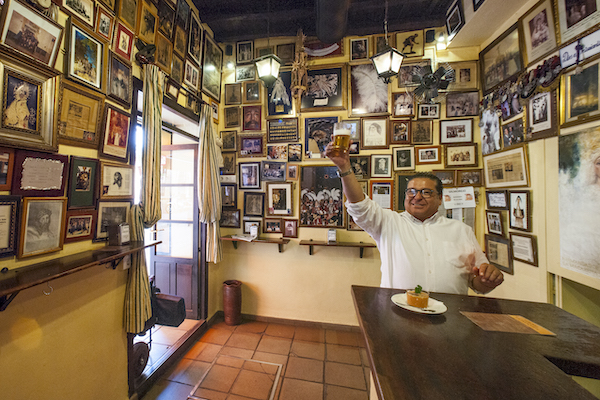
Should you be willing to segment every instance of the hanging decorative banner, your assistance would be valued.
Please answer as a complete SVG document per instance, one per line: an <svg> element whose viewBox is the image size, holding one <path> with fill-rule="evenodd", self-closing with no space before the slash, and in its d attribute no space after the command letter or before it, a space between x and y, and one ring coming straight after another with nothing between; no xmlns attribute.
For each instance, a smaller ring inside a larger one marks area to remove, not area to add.
<svg viewBox="0 0 600 400"><path fill-rule="evenodd" d="M598 30L560 49L560 60L563 69L579 63L584 60L593 56L600 52L600 30Z"/></svg>

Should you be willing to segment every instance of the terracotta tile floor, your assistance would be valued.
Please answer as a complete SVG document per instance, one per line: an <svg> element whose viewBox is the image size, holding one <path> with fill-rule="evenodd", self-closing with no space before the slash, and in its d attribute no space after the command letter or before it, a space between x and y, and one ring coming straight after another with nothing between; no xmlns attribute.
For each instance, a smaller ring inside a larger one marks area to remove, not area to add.
<svg viewBox="0 0 600 400"><path fill-rule="evenodd" d="M228 326L222 322L215 323L175 366L159 380L143 398L143 400L185 400L189 399L226 400L269 400L273 390L273 400L368 400L369 370L367 355L359 331L342 328L336 329L303 326L289 324L246 321L237 326Z"/></svg>

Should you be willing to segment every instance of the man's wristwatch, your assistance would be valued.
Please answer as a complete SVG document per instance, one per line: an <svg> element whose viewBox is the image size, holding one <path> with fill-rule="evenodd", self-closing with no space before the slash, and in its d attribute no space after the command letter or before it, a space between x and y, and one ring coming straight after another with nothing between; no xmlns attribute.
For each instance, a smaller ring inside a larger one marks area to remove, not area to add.
<svg viewBox="0 0 600 400"><path fill-rule="evenodd" d="M349 169L349 170L345 172L341 172L339 168L338 167L337 174L339 178L341 178L349 175L353 173L352 169Z"/></svg>

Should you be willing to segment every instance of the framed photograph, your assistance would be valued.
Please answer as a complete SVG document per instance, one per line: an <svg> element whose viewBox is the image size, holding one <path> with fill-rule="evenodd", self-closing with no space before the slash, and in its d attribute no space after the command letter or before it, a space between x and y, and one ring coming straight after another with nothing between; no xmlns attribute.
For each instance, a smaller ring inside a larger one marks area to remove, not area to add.
<svg viewBox="0 0 600 400"><path fill-rule="evenodd" d="M236 65L236 80L237 82L246 81L256 80L256 69L255 65Z"/></svg>
<svg viewBox="0 0 600 400"><path fill-rule="evenodd" d="M502 125L502 148L505 149L511 148L524 142L524 128L523 119L516 119L516 120Z"/></svg>
<svg viewBox="0 0 600 400"><path fill-rule="evenodd" d="M119 225L123 223L129 223L129 211L132 204L128 201L116 201L112 202L106 201L98 201L98 216L95 235L95 240L108 240L108 228L112 225Z"/></svg>
<svg viewBox="0 0 600 400"><path fill-rule="evenodd" d="M239 127L241 123L240 120L240 107L224 107L224 124L226 129L234 128Z"/></svg>
<svg viewBox="0 0 600 400"><path fill-rule="evenodd" d="M101 134L102 117L104 110L104 97L96 92L79 85L73 84L61 78L60 87L61 94L58 100L57 131L59 142L66 144L97 149Z"/></svg>
<svg viewBox="0 0 600 400"><path fill-rule="evenodd" d="M238 134L238 157L242 158L247 157L266 157L266 139L264 133L258 133L254 134Z"/></svg>
<svg viewBox="0 0 600 400"><path fill-rule="evenodd" d="M351 156L350 159L351 166L357 179L360 180L365 180L370 179L371 175L371 171L370 167L371 163L371 156Z"/></svg>
<svg viewBox="0 0 600 400"><path fill-rule="evenodd" d="M600 0L557 0L556 5L558 12L558 22L560 37L560 42L564 44L583 33L595 27L600 21Z"/></svg>
<svg viewBox="0 0 600 400"><path fill-rule="evenodd" d="M508 194L506 190L486 190L486 198L487 208L493 210L509 210L508 203Z"/></svg>
<svg viewBox="0 0 600 400"><path fill-rule="evenodd" d="M502 271L512 275L514 274L513 270L512 253L511 244L510 240L496 235L491 235L485 234L485 253L490 263Z"/></svg>
<svg viewBox="0 0 600 400"><path fill-rule="evenodd" d="M230 208L237 208L237 185L233 184L221 183L221 190L222 206Z"/></svg>
<svg viewBox="0 0 600 400"><path fill-rule="evenodd" d="M389 147L388 126L389 118L362 118L362 128L361 149L384 149Z"/></svg>
<svg viewBox="0 0 600 400"><path fill-rule="evenodd" d="M267 88L267 97L266 101L267 107L267 113L268 117L274 117L276 118L287 115L293 115L294 103L291 89L292 75L292 71L280 71L277 79L273 85Z"/></svg>
<svg viewBox="0 0 600 400"><path fill-rule="evenodd" d="M120 20L124 22L127 27L132 31L135 31L137 26L137 18L138 4L138 0L122 0L118 2L118 10L117 14Z"/></svg>
<svg viewBox="0 0 600 400"><path fill-rule="evenodd" d="M249 220L244 219L243 222L243 233L246 234L250 234L252 225L257 227L257 232L261 232L261 227L263 222L262 219L257 220L253 219L247 219Z"/></svg>
<svg viewBox="0 0 600 400"><path fill-rule="evenodd" d="M58 53L61 47L63 31L63 27L52 19L46 17L31 7L15 0L11 0L2 7L2 32L0 38L0 43L15 51L48 67L54 68ZM31 36L30 40L24 39Z"/></svg>
<svg viewBox="0 0 600 400"><path fill-rule="evenodd" d="M276 46L276 54L281 60L283 65L287 66L292 64L295 58L295 43L288 43L284 44L280 44Z"/></svg>
<svg viewBox="0 0 600 400"><path fill-rule="evenodd" d="M516 23L493 42L480 52L480 58L482 81L482 89L484 95L492 91L497 87L518 75L522 70L524 65L522 59L520 44L519 32L517 28L517 24Z"/></svg>
<svg viewBox="0 0 600 400"><path fill-rule="evenodd" d="M240 223L241 217L239 209L222 209L221 214L220 227L236 228L240 228L241 227Z"/></svg>
<svg viewBox="0 0 600 400"><path fill-rule="evenodd" d="M423 76L429 72L431 72L431 59L426 59L418 61L411 61L403 62L398 73L397 80L397 84L398 88L404 88L413 86L418 86L418 81L417 83L413 82L413 76Z"/></svg>
<svg viewBox="0 0 600 400"><path fill-rule="evenodd" d="M262 105L256 105L254 106L243 106L243 122L242 129L245 131L260 131L262 128Z"/></svg>
<svg viewBox="0 0 600 400"><path fill-rule="evenodd" d="M396 33L396 38L395 36L397 50L404 54L406 58L417 57L422 57L424 54L424 45L425 41L424 37L423 30L419 30L417 31L413 31Z"/></svg>
<svg viewBox="0 0 600 400"><path fill-rule="evenodd" d="M440 144L473 143L473 118L468 119L452 120L440 120Z"/></svg>
<svg viewBox="0 0 600 400"><path fill-rule="evenodd" d="M293 164L293 165L288 163L287 166L286 180L298 180L299 171L299 167L297 164Z"/></svg>
<svg viewBox="0 0 600 400"><path fill-rule="evenodd" d="M449 84L448 89L450 91L477 89L479 80L478 77L478 61L453 62L448 64L455 70L455 81Z"/></svg>
<svg viewBox="0 0 600 400"><path fill-rule="evenodd" d="M200 75L200 71L188 58L185 62L185 69L183 81L187 86L197 92L199 83Z"/></svg>
<svg viewBox="0 0 600 400"><path fill-rule="evenodd" d="M224 102L225 100L225 105L238 105L242 104L242 83L233 83L229 84L225 84L224 93L225 97Z"/></svg>
<svg viewBox="0 0 600 400"><path fill-rule="evenodd" d="M294 144L287 144L288 148L287 152L288 156L287 162L301 162L302 160L302 144L298 143Z"/></svg>
<svg viewBox="0 0 600 400"><path fill-rule="evenodd" d="M407 170L415 170L415 164L414 147L410 146L405 147L392 147L392 153L394 164L394 171Z"/></svg>
<svg viewBox="0 0 600 400"><path fill-rule="evenodd" d="M405 209L404 203L405 199L405 192L407 188L408 183L415 173L413 172L410 173L402 172L396 174L395 179L395 194L394 198L395 202L395 207L393 208L397 211L404 211Z"/></svg>
<svg viewBox="0 0 600 400"><path fill-rule="evenodd" d="M129 138L130 114L126 113L120 109L109 104L105 104L103 124L103 135L100 147L100 154L107 157L111 157L126 162L128 158Z"/></svg>
<svg viewBox="0 0 600 400"><path fill-rule="evenodd" d="M510 232L510 239L512 247L513 257L514 260L519 261L538 267L538 261L537 238L533 235Z"/></svg>
<svg viewBox="0 0 600 400"><path fill-rule="evenodd" d="M473 7L474 11L478 11L476 10L482 5L485 0L473 0Z"/></svg>
<svg viewBox="0 0 600 400"><path fill-rule="evenodd" d="M566 127L575 125L587 121L594 120L600 118L600 105L599 100L600 96L599 71L600 58L586 64L581 72L577 73L577 69L573 68L561 76L561 127ZM587 100L582 101L583 97Z"/></svg>
<svg viewBox="0 0 600 400"><path fill-rule="evenodd" d="M95 234L97 219L97 210L93 209L82 209L78 210L70 210L66 212L65 233L64 242L67 243L85 240L92 240Z"/></svg>
<svg viewBox="0 0 600 400"><path fill-rule="evenodd" d="M168 1L159 1L157 10L158 14L158 31L160 32L168 38L172 40L174 32L175 16L175 10Z"/></svg>
<svg viewBox="0 0 600 400"><path fill-rule="evenodd" d="M478 165L477 143L467 144L449 145L445 146L445 168L466 167L477 167Z"/></svg>
<svg viewBox="0 0 600 400"><path fill-rule="evenodd" d="M368 60L370 54L369 37L362 37L360 38L356 38L350 39L350 61L359 61Z"/></svg>
<svg viewBox="0 0 600 400"><path fill-rule="evenodd" d="M175 21L176 25L183 29L185 31L187 31L189 19L190 11L190 6L186 0L177 0L176 17Z"/></svg>
<svg viewBox="0 0 600 400"><path fill-rule="evenodd" d="M399 117L414 116L415 114L414 97L413 92L405 91L407 92L392 93L392 97L393 117Z"/></svg>
<svg viewBox="0 0 600 400"><path fill-rule="evenodd" d="M127 108L131 107L132 87L132 71L131 66L125 63L118 57L116 57L114 53L109 52L109 84L107 87L107 95L112 99Z"/></svg>
<svg viewBox="0 0 600 400"><path fill-rule="evenodd" d="M221 92L221 83L223 54L222 50L212 37L204 34L202 74L202 91L220 103Z"/></svg>
<svg viewBox="0 0 600 400"><path fill-rule="evenodd" d="M486 210L486 216L488 231L491 234L495 234L505 238L505 233L504 224L502 216L502 212L498 211L490 211Z"/></svg>
<svg viewBox="0 0 600 400"><path fill-rule="evenodd" d="M371 178L391 178L392 172L392 155L386 154L387 155L377 154L373 154L371 157Z"/></svg>
<svg viewBox="0 0 600 400"><path fill-rule="evenodd" d="M446 29L449 42L459 31L463 27L465 23L464 13L462 7L462 3L460 0L456 0L449 8L446 14Z"/></svg>
<svg viewBox="0 0 600 400"><path fill-rule="evenodd" d="M527 124L529 128L525 137L526 142L559 135L558 134L557 97L557 90L549 92L542 92L531 97L528 102L527 111Z"/></svg>
<svg viewBox="0 0 600 400"><path fill-rule="evenodd" d="M144 0L141 0L141 4L138 19L139 21L137 33L138 38L145 42L147 44L155 44L155 38L158 24L157 21L158 17L156 7L152 4L149 3Z"/></svg>
<svg viewBox="0 0 600 400"><path fill-rule="evenodd" d="M19 150L15 152L14 162L14 166L11 188L11 195L32 196L61 197L65 195L64 194L68 173L68 156L64 155L44 153L29 151Z"/></svg>
<svg viewBox="0 0 600 400"><path fill-rule="evenodd" d="M262 99L261 92L262 94L262 83L259 81L244 81L243 84L243 104L250 104L261 103Z"/></svg>
<svg viewBox="0 0 600 400"><path fill-rule="evenodd" d="M557 44L553 8L551 0L542 0L519 19L519 27L521 30L525 45L524 64L528 65L539 60L557 48Z"/></svg>
<svg viewBox="0 0 600 400"><path fill-rule="evenodd" d="M266 181L272 181L281 182L285 181L286 177L286 170L287 172L286 162L270 161L261 161L261 180Z"/></svg>
<svg viewBox="0 0 600 400"><path fill-rule="evenodd" d="M263 233L282 233L282 220L281 218L275 219L277 218L265 218L264 221L263 229Z"/></svg>
<svg viewBox="0 0 600 400"><path fill-rule="evenodd" d="M282 219L283 227L283 237L290 238L297 238L298 236L298 220L296 219Z"/></svg>
<svg viewBox="0 0 600 400"><path fill-rule="evenodd" d="M432 170L431 173L439 178L442 183L443 187L450 187L457 186L456 183L456 177L455 170Z"/></svg>
<svg viewBox="0 0 600 400"><path fill-rule="evenodd" d="M337 167L333 166L303 166L301 170L300 187L300 226L304 226L328 228L342 228L345 226L343 201L341 179L336 175ZM328 205L325 205L317 199L329 198Z"/></svg>
<svg viewBox="0 0 600 400"><path fill-rule="evenodd" d="M417 105L418 113L417 117L420 119L440 119L440 110L441 108L439 103L435 104L424 104L422 103Z"/></svg>
<svg viewBox="0 0 600 400"><path fill-rule="evenodd" d="M135 166L117 163L111 163L102 161L100 165L100 200L126 200L133 199L134 193L134 167Z"/></svg>
<svg viewBox="0 0 600 400"><path fill-rule="evenodd" d="M0 147L0 191L10 191L12 184L12 178L14 163L14 149L8 148Z"/></svg>
<svg viewBox="0 0 600 400"><path fill-rule="evenodd" d="M165 82L165 90L164 92L165 96L169 97L174 100L177 101L181 88L180 88L178 83L171 79L167 79Z"/></svg>
<svg viewBox="0 0 600 400"><path fill-rule="evenodd" d="M261 187L260 162L247 162L243 163L239 163L239 187L241 190L250 189L260 189Z"/></svg>
<svg viewBox="0 0 600 400"><path fill-rule="evenodd" d="M95 208L97 199L98 165L98 160L95 159L71 156L70 163L68 194L68 209Z"/></svg>
<svg viewBox="0 0 600 400"><path fill-rule="evenodd" d="M519 101L519 95L520 94L516 93L511 96L506 96L505 95L506 99L500 103L500 107L502 116L502 120L504 121L513 117L523 111L522 107Z"/></svg>
<svg viewBox="0 0 600 400"><path fill-rule="evenodd" d="M307 90L302 94L301 107L301 111L323 111L342 110L346 109L346 88L344 83L347 81L346 73L346 69L344 65L324 67L317 69L309 69L306 73Z"/></svg>
<svg viewBox="0 0 600 400"><path fill-rule="evenodd" d="M521 191L509 191L509 201L510 221L509 228L530 232L532 231L531 222L531 199L530 201L531 192L527 190Z"/></svg>
<svg viewBox="0 0 600 400"><path fill-rule="evenodd" d="M383 208L386 209L393 209L393 180L370 180L370 196L372 200L373 200Z"/></svg>
<svg viewBox="0 0 600 400"><path fill-rule="evenodd" d="M401 120L390 120L391 127L391 131L390 144L410 144L410 139L411 135L410 130L411 119L403 119Z"/></svg>
<svg viewBox="0 0 600 400"><path fill-rule="evenodd" d="M64 223L65 219L67 199L64 197L55 198L45 197L39 197L33 198L25 197L23 200L23 207L21 224L20 241L17 257L22 258L44 254L61 250L63 247L65 227Z"/></svg>
<svg viewBox="0 0 600 400"><path fill-rule="evenodd" d="M372 63L367 64L353 65L350 66L350 84L351 88L350 93L351 98L350 103L350 117L385 115L389 114L389 105L388 84L385 84L379 77Z"/></svg>
<svg viewBox="0 0 600 400"><path fill-rule="evenodd" d="M479 116L479 92L449 92L446 96L446 118L472 116Z"/></svg>
<svg viewBox="0 0 600 400"><path fill-rule="evenodd" d="M184 29L178 26L175 26L173 45L174 52L180 56L185 59L186 57L187 41L188 37Z"/></svg>
<svg viewBox="0 0 600 400"><path fill-rule="evenodd" d="M95 32L109 43L112 39L112 36L114 28L115 19L114 15L107 10L98 2L96 9L96 24Z"/></svg>
<svg viewBox="0 0 600 400"><path fill-rule="evenodd" d="M240 41L236 43L236 64L247 64L253 62L254 58L254 42L251 40L247 41Z"/></svg>
<svg viewBox="0 0 600 400"><path fill-rule="evenodd" d="M156 48L155 53L155 61L156 65L160 67L166 74L171 74L171 69L173 54L173 47L171 41L167 38L161 33L157 33L155 43Z"/></svg>
<svg viewBox="0 0 600 400"><path fill-rule="evenodd" d="M263 47L255 47L255 58L263 57L263 56L271 54L274 54L274 47L272 46L265 46Z"/></svg>
<svg viewBox="0 0 600 400"><path fill-rule="evenodd" d="M515 187L525 187L529 186L529 172L526 148L525 146L519 146L515 148L501 151L492 155L485 156L483 159L486 188Z"/></svg>
<svg viewBox="0 0 600 400"><path fill-rule="evenodd" d="M222 149L224 153L225 152L236 151L237 149L237 131L221 131L220 134L223 145Z"/></svg>
<svg viewBox="0 0 600 400"><path fill-rule="evenodd" d="M417 145L425 145L433 143L433 121L425 120L418 120L414 121L411 121L411 125L412 135L411 143Z"/></svg>
<svg viewBox="0 0 600 400"><path fill-rule="evenodd" d="M102 91L103 87L103 78L105 67L105 53L104 44L90 33L81 28L71 19L68 27L69 37L67 47L69 56L65 57L67 77L76 81L84 84L96 90Z"/></svg>
<svg viewBox="0 0 600 400"><path fill-rule="evenodd" d="M289 182L284 183L267 183L267 215L278 215L289 216L293 215L293 194L292 192L293 184Z"/></svg>
<svg viewBox="0 0 600 400"><path fill-rule="evenodd" d="M480 130L482 147L482 153L484 156L498 151L501 149L500 119L495 110L486 109L482 114L479 124L481 128Z"/></svg>
<svg viewBox="0 0 600 400"><path fill-rule="evenodd" d="M189 34L188 47L187 51L189 56L199 65L201 65L202 49L202 39L203 31L202 26L197 16L194 13L190 13L190 29Z"/></svg>
<svg viewBox="0 0 600 400"><path fill-rule="evenodd" d="M305 151L309 159L321 158L325 158L324 152L326 147L332 139L334 124L338 121L338 117L320 117L318 118L305 118L305 128L304 132L305 136Z"/></svg>
<svg viewBox="0 0 600 400"><path fill-rule="evenodd" d="M274 145L267 145L267 160L273 160L288 161L288 145L284 144L278 144Z"/></svg>
<svg viewBox="0 0 600 400"><path fill-rule="evenodd" d="M223 159L223 166L221 169L221 174L224 175L235 175L236 173L236 153L234 152L225 152L227 153L222 153Z"/></svg>
<svg viewBox="0 0 600 400"><path fill-rule="evenodd" d="M114 47L115 53L124 58L125 60L130 61L131 59L134 40L134 35L133 31L128 28L122 23L119 21L116 26L115 31Z"/></svg>
<svg viewBox="0 0 600 400"><path fill-rule="evenodd" d="M357 154L359 153L361 138L361 119L353 119L351 120L342 120L341 122L345 124L347 128L349 127L351 133L350 135L351 143L349 149L349 154Z"/></svg>
<svg viewBox="0 0 600 400"><path fill-rule="evenodd" d="M67 13L76 17L87 25L92 29L94 28L95 16L95 4L94 0L64 0L62 5L63 9L67 11Z"/></svg>
<svg viewBox="0 0 600 400"><path fill-rule="evenodd" d="M416 165L433 164L438 164L442 162L441 157L442 157L441 150L441 146L427 146L423 147L416 147Z"/></svg>
<svg viewBox="0 0 600 400"><path fill-rule="evenodd" d="M388 35L388 40L386 43L386 38L384 34L379 34L377 35L372 35L373 41L373 46L372 55L378 54L384 51L388 45L393 47L395 44L395 35Z"/></svg>
<svg viewBox="0 0 600 400"><path fill-rule="evenodd" d="M244 192L244 215L246 216L263 217L264 203L265 197L265 193L253 192Z"/></svg>
<svg viewBox="0 0 600 400"><path fill-rule="evenodd" d="M483 186L483 173L482 169L470 169L466 170L456 170L456 182L457 186L472 186L476 187Z"/></svg>

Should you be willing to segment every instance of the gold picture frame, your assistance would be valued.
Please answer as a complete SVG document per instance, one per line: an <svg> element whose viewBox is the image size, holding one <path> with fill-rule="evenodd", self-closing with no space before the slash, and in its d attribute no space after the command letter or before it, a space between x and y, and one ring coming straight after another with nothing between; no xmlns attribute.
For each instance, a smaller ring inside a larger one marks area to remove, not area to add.
<svg viewBox="0 0 600 400"><path fill-rule="evenodd" d="M20 239L17 258L23 258L45 254L62 250L64 241L65 219L67 203L67 197L52 198L48 197L24 197L23 202Z"/></svg>

